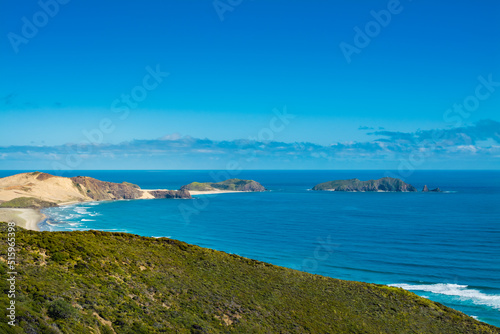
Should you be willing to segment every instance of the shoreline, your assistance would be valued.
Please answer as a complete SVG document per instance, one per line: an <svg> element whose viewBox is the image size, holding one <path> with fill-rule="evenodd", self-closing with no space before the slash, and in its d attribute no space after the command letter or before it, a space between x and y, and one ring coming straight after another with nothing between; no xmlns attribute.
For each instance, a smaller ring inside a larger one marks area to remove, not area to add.
<svg viewBox="0 0 500 334"><path fill-rule="evenodd" d="M27 230L40 231L38 224L42 222L46 219L46 216L41 213L38 209L22 208L0 208L0 221L15 222L17 226L27 229Z"/></svg>
<svg viewBox="0 0 500 334"><path fill-rule="evenodd" d="M40 231L39 224L43 222L47 217L41 213L40 209L24 208L0 208L0 221L10 222L13 221L19 226L28 230ZM217 190L213 191L189 191L190 195L210 195L230 193L245 193L245 191L234 191ZM58 203L59 207L95 202L103 202L101 201L90 200L88 201L71 201ZM147 192L157 189L141 189ZM148 199L154 199L152 198L146 198L138 198L135 200ZM114 202L118 200L110 200Z"/></svg>

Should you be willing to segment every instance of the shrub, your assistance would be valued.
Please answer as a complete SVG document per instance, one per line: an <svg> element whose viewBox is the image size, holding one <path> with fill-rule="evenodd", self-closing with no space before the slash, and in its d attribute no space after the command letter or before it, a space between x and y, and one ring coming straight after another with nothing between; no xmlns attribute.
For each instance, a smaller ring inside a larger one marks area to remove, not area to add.
<svg viewBox="0 0 500 334"><path fill-rule="evenodd" d="M75 312L74 308L66 301L62 299L58 299L51 303L48 308L48 314L51 318L56 320L61 319L67 319L73 316Z"/></svg>

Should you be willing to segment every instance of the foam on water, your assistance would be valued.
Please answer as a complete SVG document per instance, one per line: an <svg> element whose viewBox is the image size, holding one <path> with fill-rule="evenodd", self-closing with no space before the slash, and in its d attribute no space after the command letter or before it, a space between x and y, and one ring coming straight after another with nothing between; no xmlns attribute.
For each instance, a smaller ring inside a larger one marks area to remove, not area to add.
<svg viewBox="0 0 500 334"><path fill-rule="evenodd" d="M88 214L90 213L86 210L90 208L88 207L76 207L74 210L78 213L82 215Z"/></svg>
<svg viewBox="0 0 500 334"><path fill-rule="evenodd" d="M412 291L423 291L450 296L458 297L462 301L469 301L477 305L485 305L500 310L500 295L493 295L487 294L475 289L470 289L467 285L449 284L444 283L415 285L403 283L397 283L395 284L389 284L389 286L397 287Z"/></svg>

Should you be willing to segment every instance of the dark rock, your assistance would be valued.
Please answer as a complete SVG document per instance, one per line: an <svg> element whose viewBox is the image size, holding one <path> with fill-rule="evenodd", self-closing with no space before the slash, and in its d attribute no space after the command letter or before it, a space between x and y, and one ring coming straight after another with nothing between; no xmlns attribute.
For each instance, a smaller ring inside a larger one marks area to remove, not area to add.
<svg viewBox="0 0 500 334"><path fill-rule="evenodd" d="M434 189L430 190L429 189L426 184L425 186L424 184L424 189L423 187L422 192L442 192L439 187Z"/></svg>
<svg viewBox="0 0 500 334"><path fill-rule="evenodd" d="M180 189L182 190L159 190L147 191L156 198L160 199L161 198L175 198L186 199L190 199L192 198L188 190L184 189Z"/></svg>

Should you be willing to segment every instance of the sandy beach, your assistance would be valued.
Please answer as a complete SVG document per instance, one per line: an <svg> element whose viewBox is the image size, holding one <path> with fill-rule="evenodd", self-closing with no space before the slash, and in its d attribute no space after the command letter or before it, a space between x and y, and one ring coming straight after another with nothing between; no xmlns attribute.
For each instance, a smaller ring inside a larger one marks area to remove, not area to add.
<svg viewBox="0 0 500 334"><path fill-rule="evenodd" d="M33 209L25 209L17 208L13 209L7 208L0 208L0 221L4 222L8 222L15 221L16 225L24 228L30 230L39 231L38 223L42 221L46 217L37 210Z"/></svg>

